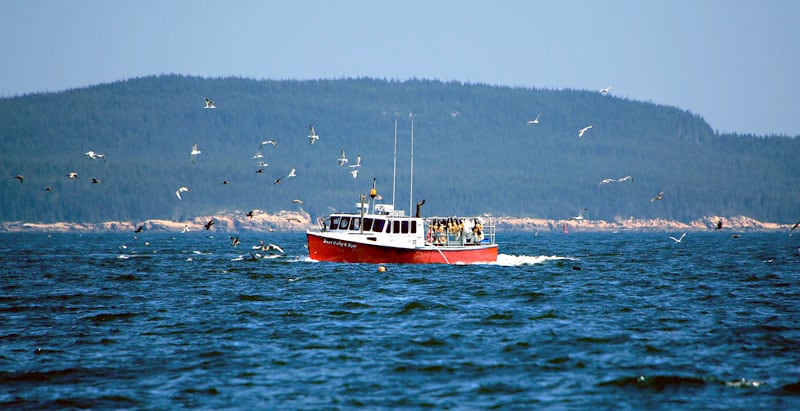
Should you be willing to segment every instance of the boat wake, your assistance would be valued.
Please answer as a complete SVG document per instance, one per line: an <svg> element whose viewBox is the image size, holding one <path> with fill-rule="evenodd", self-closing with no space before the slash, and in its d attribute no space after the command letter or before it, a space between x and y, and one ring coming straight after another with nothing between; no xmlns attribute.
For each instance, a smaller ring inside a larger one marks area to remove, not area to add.
<svg viewBox="0 0 800 411"><path fill-rule="evenodd" d="M535 256L517 255L499 254L496 262L488 264L492 265L505 266L511 266L532 265L545 263L549 261L560 260L577 260L577 258L557 256Z"/></svg>

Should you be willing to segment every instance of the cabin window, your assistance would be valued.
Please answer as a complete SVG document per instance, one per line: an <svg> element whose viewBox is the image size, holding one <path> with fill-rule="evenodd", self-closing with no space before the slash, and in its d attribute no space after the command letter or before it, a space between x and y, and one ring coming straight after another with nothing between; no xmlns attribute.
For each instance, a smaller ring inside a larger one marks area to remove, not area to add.
<svg viewBox="0 0 800 411"><path fill-rule="evenodd" d="M382 233L384 231L386 220L380 219L375 219L374 222L372 230L374 232Z"/></svg>
<svg viewBox="0 0 800 411"><path fill-rule="evenodd" d="M364 218L363 221L363 230L366 231L370 231L372 230L373 220L372 218Z"/></svg>
<svg viewBox="0 0 800 411"><path fill-rule="evenodd" d="M403 221L401 221L401 228L400 232L403 234L408 234L409 232L409 221L405 220Z"/></svg>
<svg viewBox="0 0 800 411"><path fill-rule="evenodd" d="M360 226L360 218L352 218L350 224L350 230L359 230Z"/></svg>
<svg viewBox="0 0 800 411"><path fill-rule="evenodd" d="M400 225L401 221L397 220L396 220L394 221L393 222L393 233L400 233Z"/></svg>
<svg viewBox="0 0 800 411"><path fill-rule="evenodd" d="M340 229L344 230L348 229L348 227L350 223L350 217L348 217L342 216L340 221L339 226Z"/></svg>
<svg viewBox="0 0 800 411"><path fill-rule="evenodd" d="M336 230L338 227L339 221L339 217L337 216L330 218L330 229L332 230Z"/></svg>
<svg viewBox="0 0 800 411"><path fill-rule="evenodd" d="M414 234L417 232L417 221L412 221L411 224L411 233Z"/></svg>

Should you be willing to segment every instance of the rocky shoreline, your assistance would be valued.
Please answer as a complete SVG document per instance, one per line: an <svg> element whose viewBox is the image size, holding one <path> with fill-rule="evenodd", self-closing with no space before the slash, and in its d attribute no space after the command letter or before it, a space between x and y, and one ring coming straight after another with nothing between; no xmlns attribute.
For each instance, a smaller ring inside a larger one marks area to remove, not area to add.
<svg viewBox="0 0 800 411"><path fill-rule="evenodd" d="M213 218L214 222L212 230L227 232L251 231L256 232L298 232L306 230L314 224L310 215L304 211L281 211L275 214L271 214L255 209L251 216L240 212L222 212L215 215L200 216L184 221L174 221L159 219L152 219L139 222L127 221L111 221L96 223L65 222L43 223L14 221L10 222L0 222L0 232L118 232L135 231L139 228L150 231L174 232L204 230L207 222ZM723 229L737 231L766 231L789 230L792 225L759 221L745 216L724 217L720 216L708 216L688 222L673 221L661 219L617 219L613 221L597 220L558 220L501 216L493 218L498 231L547 232L561 232L565 226L569 232L666 231L700 231L715 230L718 221L722 221Z"/></svg>

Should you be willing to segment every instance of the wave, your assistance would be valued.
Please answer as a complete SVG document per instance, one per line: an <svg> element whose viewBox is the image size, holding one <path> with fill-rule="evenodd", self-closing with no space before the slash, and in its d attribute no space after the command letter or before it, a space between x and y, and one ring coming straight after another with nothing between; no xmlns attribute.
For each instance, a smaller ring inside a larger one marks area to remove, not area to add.
<svg viewBox="0 0 800 411"><path fill-rule="evenodd" d="M488 264L492 265L509 266L531 265L540 264L550 261L563 260L577 260L576 258L557 256L554 255L550 256L535 256L517 255L499 254L496 262Z"/></svg>

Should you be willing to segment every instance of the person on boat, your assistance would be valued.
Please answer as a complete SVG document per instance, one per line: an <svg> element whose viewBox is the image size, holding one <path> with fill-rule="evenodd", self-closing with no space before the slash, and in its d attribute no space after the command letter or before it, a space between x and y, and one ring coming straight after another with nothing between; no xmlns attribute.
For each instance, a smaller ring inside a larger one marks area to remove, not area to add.
<svg viewBox="0 0 800 411"><path fill-rule="evenodd" d="M483 239L483 226L477 219L473 219L474 224L472 228L473 242L476 244L480 244Z"/></svg>

